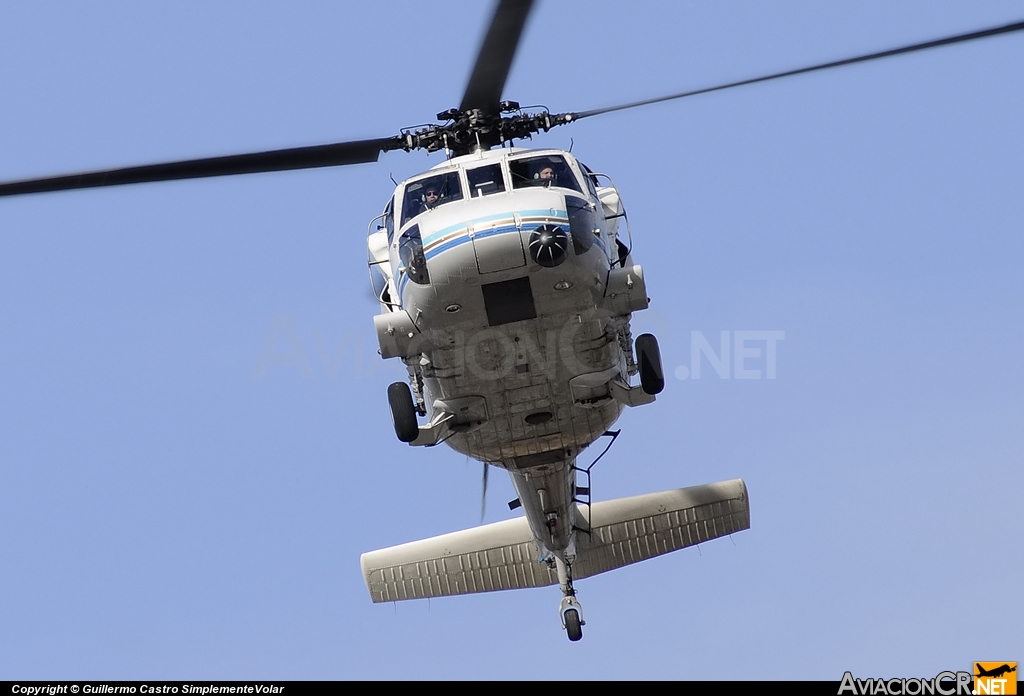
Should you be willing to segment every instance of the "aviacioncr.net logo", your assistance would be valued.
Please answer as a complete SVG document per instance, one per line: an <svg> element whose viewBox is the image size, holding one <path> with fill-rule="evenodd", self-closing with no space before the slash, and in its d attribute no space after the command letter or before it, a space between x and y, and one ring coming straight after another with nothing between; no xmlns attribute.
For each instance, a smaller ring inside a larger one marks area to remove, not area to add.
<svg viewBox="0 0 1024 696"><path fill-rule="evenodd" d="M843 676L838 695L851 694L855 696L873 696L877 695L900 696L954 696L972 696L971 684L972 676L970 672L961 671L957 672L945 671L931 679L917 678L901 678L883 679L877 678L859 679L855 678L848 670Z"/></svg>
<svg viewBox="0 0 1024 696"><path fill-rule="evenodd" d="M973 693L977 695L988 695L992 694L1005 695L1017 695L1017 662L974 662L974 669L975 687Z"/></svg>

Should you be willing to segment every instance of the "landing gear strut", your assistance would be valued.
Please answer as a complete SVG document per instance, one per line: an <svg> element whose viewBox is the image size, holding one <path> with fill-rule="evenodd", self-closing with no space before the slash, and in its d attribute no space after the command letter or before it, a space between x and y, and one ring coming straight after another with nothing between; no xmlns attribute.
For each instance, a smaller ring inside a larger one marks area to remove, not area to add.
<svg viewBox="0 0 1024 696"><path fill-rule="evenodd" d="M561 589L563 594L559 610L563 627L566 631L570 641L575 642L582 639L582 626L586 623L582 618L582 608L576 598L571 576L571 566L557 555L555 559Z"/></svg>

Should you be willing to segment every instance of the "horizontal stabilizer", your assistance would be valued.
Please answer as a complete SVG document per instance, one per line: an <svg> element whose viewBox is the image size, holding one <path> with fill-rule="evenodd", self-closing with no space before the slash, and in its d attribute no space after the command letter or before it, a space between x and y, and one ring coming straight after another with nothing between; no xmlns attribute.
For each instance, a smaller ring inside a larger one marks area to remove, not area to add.
<svg viewBox="0 0 1024 696"><path fill-rule="evenodd" d="M577 557L573 567L573 576L577 579L588 577L747 529L750 525L747 489L742 479L728 481L599 502L593 505L591 534L578 534Z"/></svg>
<svg viewBox="0 0 1024 696"><path fill-rule="evenodd" d="M537 562L537 548L525 516L366 553L361 556L362 571L373 601L381 602L544 586L557 583L557 574L545 564Z"/></svg>
<svg viewBox="0 0 1024 696"><path fill-rule="evenodd" d="M363 554L361 558L362 571L373 602L381 602L553 585L559 583L555 570L537 559L538 551L526 519L516 518ZM581 531L577 536L577 554L572 574L578 580L749 528L749 511L746 487L740 479L600 502L593 505L591 535ZM585 506L578 513L578 527L586 526Z"/></svg>

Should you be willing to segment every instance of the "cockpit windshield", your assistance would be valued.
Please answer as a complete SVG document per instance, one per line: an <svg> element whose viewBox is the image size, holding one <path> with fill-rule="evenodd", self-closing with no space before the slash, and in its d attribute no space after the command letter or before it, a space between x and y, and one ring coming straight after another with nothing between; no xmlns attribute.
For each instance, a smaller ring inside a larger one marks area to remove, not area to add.
<svg viewBox="0 0 1024 696"><path fill-rule="evenodd" d="M567 188L582 193L579 183L564 157L557 155L544 155L514 160L510 160L510 171L514 189L534 186L545 187L553 186Z"/></svg>
<svg viewBox="0 0 1024 696"><path fill-rule="evenodd" d="M451 172L440 174L412 182L406 186L402 209L402 225L422 213L450 202L463 198L458 172Z"/></svg>
<svg viewBox="0 0 1024 696"><path fill-rule="evenodd" d="M467 170L467 176L470 192L470 197L478 197L506 191L500 164L494 164Z"/></svg>

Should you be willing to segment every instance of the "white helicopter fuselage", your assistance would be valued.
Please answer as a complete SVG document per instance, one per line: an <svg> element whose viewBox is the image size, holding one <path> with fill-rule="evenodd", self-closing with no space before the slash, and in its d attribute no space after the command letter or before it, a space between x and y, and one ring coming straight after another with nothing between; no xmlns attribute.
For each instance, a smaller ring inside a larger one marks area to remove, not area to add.
<svg viewBox="0 0 1024 696"><path fill-rule="evenodd" d="M442 441L457 451L509 471L542 556L549 552L571 562L573 549L576 456L610 428L625 406L651 402L654 396L628 384L636 369L629 326L630 312L648 305L641 267L633 265L625 244L617 236L622 207L615 187L595 187L596 177L567 152L506 148L457 157L399 185L378 230L369 235L370 264L375 267L382 312L375 320L383 357L401 357L407 365L418 412L430 418L410 444L432 445ZM424 201L431 185L446 188L432 207Z"/></svg>

